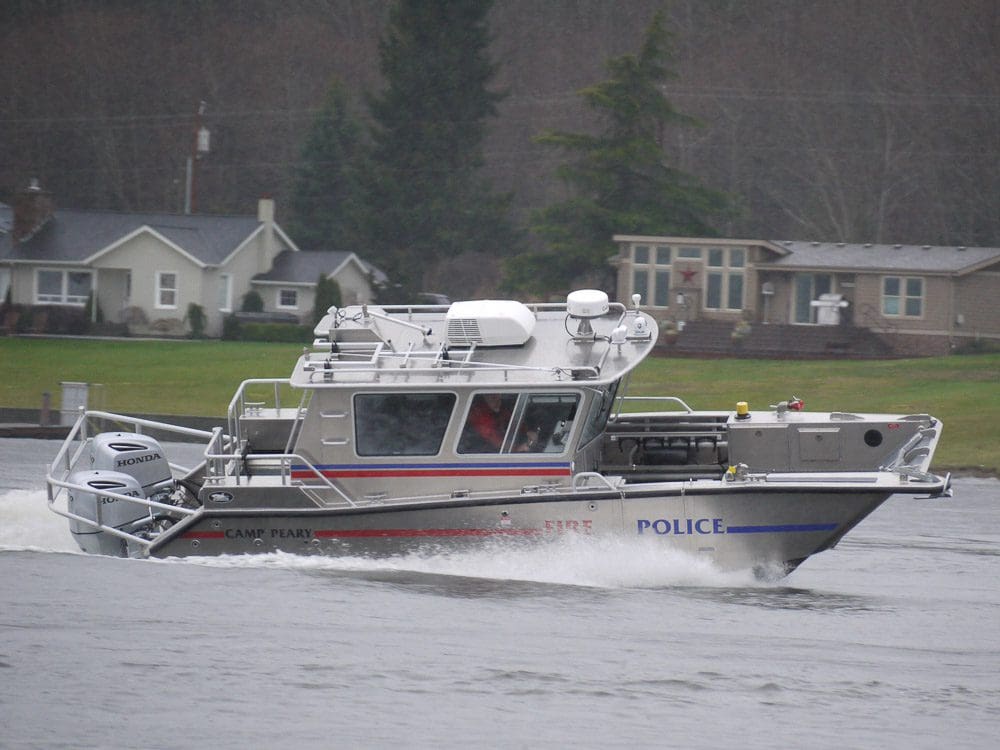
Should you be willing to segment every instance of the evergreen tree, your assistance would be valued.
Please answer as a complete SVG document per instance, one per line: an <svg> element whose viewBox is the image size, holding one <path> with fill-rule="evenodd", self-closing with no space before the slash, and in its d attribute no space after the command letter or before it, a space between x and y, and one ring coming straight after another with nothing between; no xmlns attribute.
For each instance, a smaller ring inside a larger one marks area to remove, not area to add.
<svg viewBox="0 0 1000 750"><path fill-rule="evenodd" d="M315 298L313 314L313 326L319 323L323 317L331 307L342 307L342 296L340 286L336 281L325 274L320 274L317 280L315 292Z"/></svg>
<svg viewBox="0 0 1000 750"><path fill-rule="evenodd" d="M482 146L487 118L496 116L496 105L505 95L487 89L497 69L488 56L489 35L486 20L493 0L398 0L391 10L387 32L380 43L380 67L386 82L384 91L368 100L372 118L373 164L366 192L369 215L367 253L389 275L399 297L411 297L418 291L425 271L436 263L466 252L508 254L518 238L508 217L510 196L493 194L487 181L479 175L483 163Z"/></svg>
<svg viewBox="0 0 1000 750"><path fill-rule="evenodd" d="M729 206L726 196L698 184L695 178L669 165L664 151L665 135L670 126L693 126L697 121L676 111L660 89L663 82L675 76L671 71L672 51L662 12L653 17L638 54L609 59L606 65L610 79L580 91L587 105L599 114L604 125L598 136L550 130L537 140L564 150L573 158L556 172L575 194L571 198L540 211L533 218L532 228L545 240L550 250L520 255L506 264L506 286L537 292L565 289L577 277L587 277L590 284L610 286L612 271L606 260L614 254L613 234L638 234L691 236L714 236L710 218L724 214Z"/></svg>
<svg viewBox="0 0 1000 750"><path fill-rule="evenodd" d="M312 126L303 148L291 202L293 216L289 230L298 243L309 249L359 251L361 217L359 212L362 199L360 177L365 162L362 125L351 111L347 93L341 83L335 80L330 86L323 105Z"/></svg>

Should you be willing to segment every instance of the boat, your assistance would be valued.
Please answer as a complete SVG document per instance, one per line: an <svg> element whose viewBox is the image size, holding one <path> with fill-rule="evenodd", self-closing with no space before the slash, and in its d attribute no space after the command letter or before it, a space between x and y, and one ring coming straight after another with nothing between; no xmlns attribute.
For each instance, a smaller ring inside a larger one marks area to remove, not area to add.
<svg viewBox="0 0 1000 750"><path fill-rule="evenodd" d="M313 345L305 348L287 379L247 379L238 386L224 421L210 431L102 411L82 410L47 472L49 509L67 518L74 537L84 552L144 558L271 553L380 556L496 545L546 544L567 538L613 539L706 558L723 570L746 569L780 577L836 542L892 495L949 496L950 477L929 469L943 425L932 415L805 411L801 398L790 397L756 410L742 400L721 411L694 410L678 395L629 395L630 376L656 345L659 327L636 294L629 305L613 302L600 290L582 289L558 303L528 304L512 300L455 301L445 305L364 305L331 308L315 328ZM165 447L183 442L203 444L189 468L171 460Z"/></svg>

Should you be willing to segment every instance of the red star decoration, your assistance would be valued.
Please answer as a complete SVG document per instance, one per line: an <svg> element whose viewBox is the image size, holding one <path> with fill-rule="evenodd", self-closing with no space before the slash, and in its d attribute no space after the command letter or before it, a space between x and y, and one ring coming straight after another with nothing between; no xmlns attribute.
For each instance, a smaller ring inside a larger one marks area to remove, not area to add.
<svg viewBox="0 0 1000 750"><path fill-rule="evenodd" d="M689 268L688 269L679 271L683 277L683 283L687 284L692 283L698 271Z"/></svg>

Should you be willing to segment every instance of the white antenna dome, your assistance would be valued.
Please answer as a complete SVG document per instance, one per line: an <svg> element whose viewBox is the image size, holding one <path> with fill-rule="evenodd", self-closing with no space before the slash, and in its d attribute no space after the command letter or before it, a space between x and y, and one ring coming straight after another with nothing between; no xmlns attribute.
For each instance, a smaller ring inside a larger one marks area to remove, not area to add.
<svg viewBox="0 0 1000 750"><path fill-rule="evenodd" d="M584 319L601 317L609 311L609 301L608 296L604 291L588 289L574 291L567 296L567 311L571 317Z"/></svg>

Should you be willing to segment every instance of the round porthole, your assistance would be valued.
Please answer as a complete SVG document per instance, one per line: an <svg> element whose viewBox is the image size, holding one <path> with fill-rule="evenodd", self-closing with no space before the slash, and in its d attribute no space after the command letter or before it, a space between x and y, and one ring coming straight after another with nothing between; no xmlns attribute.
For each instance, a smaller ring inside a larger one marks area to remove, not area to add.
<svg viewBox="0 0 1000 750"><path fill-rule="evenodd" d="M864 434L864 440L867 445L871 447L878 447L883 441L883 435L879 430L871 429Z"/></svg>

